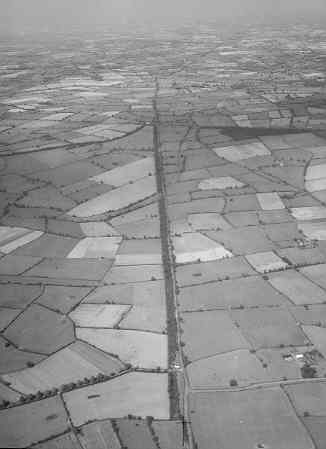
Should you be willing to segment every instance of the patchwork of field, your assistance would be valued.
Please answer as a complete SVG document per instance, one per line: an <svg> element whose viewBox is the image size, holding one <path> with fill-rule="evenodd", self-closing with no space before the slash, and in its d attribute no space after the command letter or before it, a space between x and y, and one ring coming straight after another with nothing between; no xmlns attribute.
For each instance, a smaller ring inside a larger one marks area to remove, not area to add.
<svg viewBox="0 0 326 449"><path fill-rule="evenodd" d="M118 35L108 30L102 34L61 36L44 34L44 40L13 38L0 47L0 447L31 449L326 449L326 180L325 31L314 25L241 30L237 35L217 31L215 27L198 25L197 30L156 29L155 39L141 33Z"/></svg>
<svg viewBox="0 0 326 449"><path fill-rule="evenodd" d="M57 204L52 218L39 218L44 212L44 206L35 202L42 195L43 187L38 188L38 172L31 171L28 176L37 183L30 191L21 186L24 199L33 194L33 204L25 203L23 208L6 214L0 227L1 273L4 289L1 293L3 354L4 358L2 373L6 375L3 379L22 393L35 393L99 375L109 375L132 368L149 369L167 369L167 349L165 299L159 227L158 208L155 195L156 189L154 159L152 151L144 145L143 151L112 150L116 167L108 169L100 162L102 153L107 158L105 149L90 152L87 163L94 167L98 175L89 177L90 172L84 171L84 180L61 186L59 179L63 171L68 169L71 152L67 150L51 150L48 160L42 152L42 163L48 165L56 197L62 196L63 202ZM79 201L79 206L70 208L75 199L69 198L70 204L66 209L66 199L76 191L87 190L95 185L107 185L115 207L111 206L110 200L97 192L94 198ZM92 206L94 200L99 201L102 215L98 217ZM140 194L135 198L119 189L127 187ZM80 207L87 211L87 221L81 221ZM16 220L17 224L23 223L26 227L8 226ZM100 367L91 360L101 358ZM75 366L68 361L77 357ZM69 348L76 348L76 343L79 349L77 353Z"/></svg>
<svg viewBox="0 0 326 449"><path fill-rule="evenodd" d="M23 448L32 446L41 449L55 448L84 449L120 449L126 447L132 447L136 449L151 448L157 448L159 444L162 449L170 449L172 443L176 449L183 448L182 423L179 421L168 420L168 403L158 406L157 397L163 394L166 386L166 378L164 374L154 375L144 382L140 373L133 373L100 385L84 388L86 395L81 393L76 396L69 396L74 392L66 393L63 397L58 396L45 399L5 410L0 411L1 426L0 430L1 446L8 448ZM132 411L145 415L154 411L161 419L154 420L151 415L144 419L139 416L134 416ZM113 419L108 419L113 413L117 417ZM85 414L80 407L86 407ZM128 413L129 418L123 418ZM17 430L12 432L13 427Z"/></svg>
<svg viewBox="0 0 326 449"><path fill-rule="evenodd" d="M124 79L118 76L116 81L93 82L71 78L47 86L47 97L43 99L42 88L33 89L33 96L24 92L11 99L17 106L31 104L44 111L44 116L32 119L33 112L27 112L23 123L15 128L17 141L22 132L31 141L20 149L9 144L1 159L2 195L7 204L2 211L0 226L0 309L1 342L0 382L2 403L0 441L1 447L26 447L44 441L35 447L113 448L120 449L134 439L140 447L157 448L158 441L162 438L162 448L170 449L169 442L172 437L181 448L182 427L178 421L171 421L168 387L168 346L164 272L161 253L160 226L153 141L153 127L143 119L129 118L123 103L118 111L103 111L96 116L90 105L88 114L65 112L73 108L74 93L63 110L49 115L43 102L56 101L63 89L79 92L99 94L100 90L109 92ZM44 147L42 132L51 130L61 135ZM69 430L79 428L90 421L78 434ZM40 144L34 143L34 133L39 133Z"/></svg>
<svg viewBox="0 0 326 449"><path fill-rule="evenodd" d="M165 173L166 201L174 263L179 340L182 357L181 369L185 376L184 395L184 413L190 423L194 447L204 449L215 447L226 449L243 448L325 448L324 412L310 411L308 399L304 411L300 411L290 391L298 389L300 393L309 395L310 388L319 393L311 393L312 408L325 399L324 382L326 374L326 282L326 211L323 181L314 183L325 175L326 139L317 133L309 132L290 133L288 128L275 132L254 130L249 138L229 138L217 127L196 126L189 120L187 125L160 126L161 151ZM163 95L158 99L163 105L165 100Z"/></svg>

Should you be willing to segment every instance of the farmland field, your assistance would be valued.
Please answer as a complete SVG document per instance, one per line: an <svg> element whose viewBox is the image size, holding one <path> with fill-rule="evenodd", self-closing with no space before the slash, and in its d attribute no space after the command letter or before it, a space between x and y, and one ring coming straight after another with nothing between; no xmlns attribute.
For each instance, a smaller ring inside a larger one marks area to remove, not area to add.
<svg viewBox="0 0 326 449"><path fill-rule="evenodd" d="M246 391L235 393L222 392L218 393L194 393L191 399L191 406L195 413L193 421L195 436L199 446L204 449L210 448L212 443L223 449L233 449L234 447L251 448L259 445L263 445L268 447L285 449L292 447L304 449L313 448L313 442L306 432L303 425L295 414L285 394L278 388L265 391Z"/></svg>
<svg viewBox="0 0 326 449"><path fill-rule="evenodd" d="M161 400L166 397L167 385L167 374L132 373L117 378L111 381L71 392L64 395L64 399L66 403L74 424L78 426L92 420L101 420L105 418L123 418L129 413L138 416L155 416L160 419L169 419L169 409L168 400Z"/></svg>

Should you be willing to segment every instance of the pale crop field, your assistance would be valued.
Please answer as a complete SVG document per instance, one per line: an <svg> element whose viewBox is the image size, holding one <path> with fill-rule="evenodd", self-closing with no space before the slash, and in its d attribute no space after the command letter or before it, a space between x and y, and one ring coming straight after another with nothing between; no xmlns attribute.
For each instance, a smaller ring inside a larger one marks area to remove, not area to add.
<svg viewBox="0 0 326 449"><path fill-rule="evenodd" d="M95 216L110 211L115 211L144 199L153 195L156 193L156 183L155 178L153 175L152 177L148 177L138 180L131 184L127 184L98 196L95 198L85 202L69 211L68 215L73 216L84 218Z"/></svg>
<svg viewBox="0 0 326 449"><path fill-rule="evenodd" d="M77 390L64 394L64 399L72 419L74 425L79 426L91 420L101 420L109 418L121 418L131 414L142 417L151 416L160 419L169 419L168 378L167 374L162 374L134 372L103 383Z"/></svg>
<svg viewBox="0 0 326 449"><path fill-rule="evenodd" d="M158 367L165 369L167 368L167 336L154 333L129 330L105 329L77 328L76 331L77 338L87 342L110 354L115 354L124 362L131 363L133 366L150 369L154 369Z"/></svg>

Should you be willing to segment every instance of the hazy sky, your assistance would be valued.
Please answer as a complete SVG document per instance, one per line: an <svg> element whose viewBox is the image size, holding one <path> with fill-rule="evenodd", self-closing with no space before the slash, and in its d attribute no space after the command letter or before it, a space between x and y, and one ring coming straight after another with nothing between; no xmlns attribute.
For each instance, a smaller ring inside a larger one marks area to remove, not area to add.
<svg viewBox="0 0 326 449"><path fill-rule="evenodd" d="M326 17L326 0L0 0L0 26L17 30L21 28L48 29L64 29L81 25L89 29L96 24L112 23L145 22L180 22L199 19L222 19L227 20L232 19L240 21L242 17L247 22L254 21L264 18L265 20L286 17L294 20L304 16Z"/></svg>

